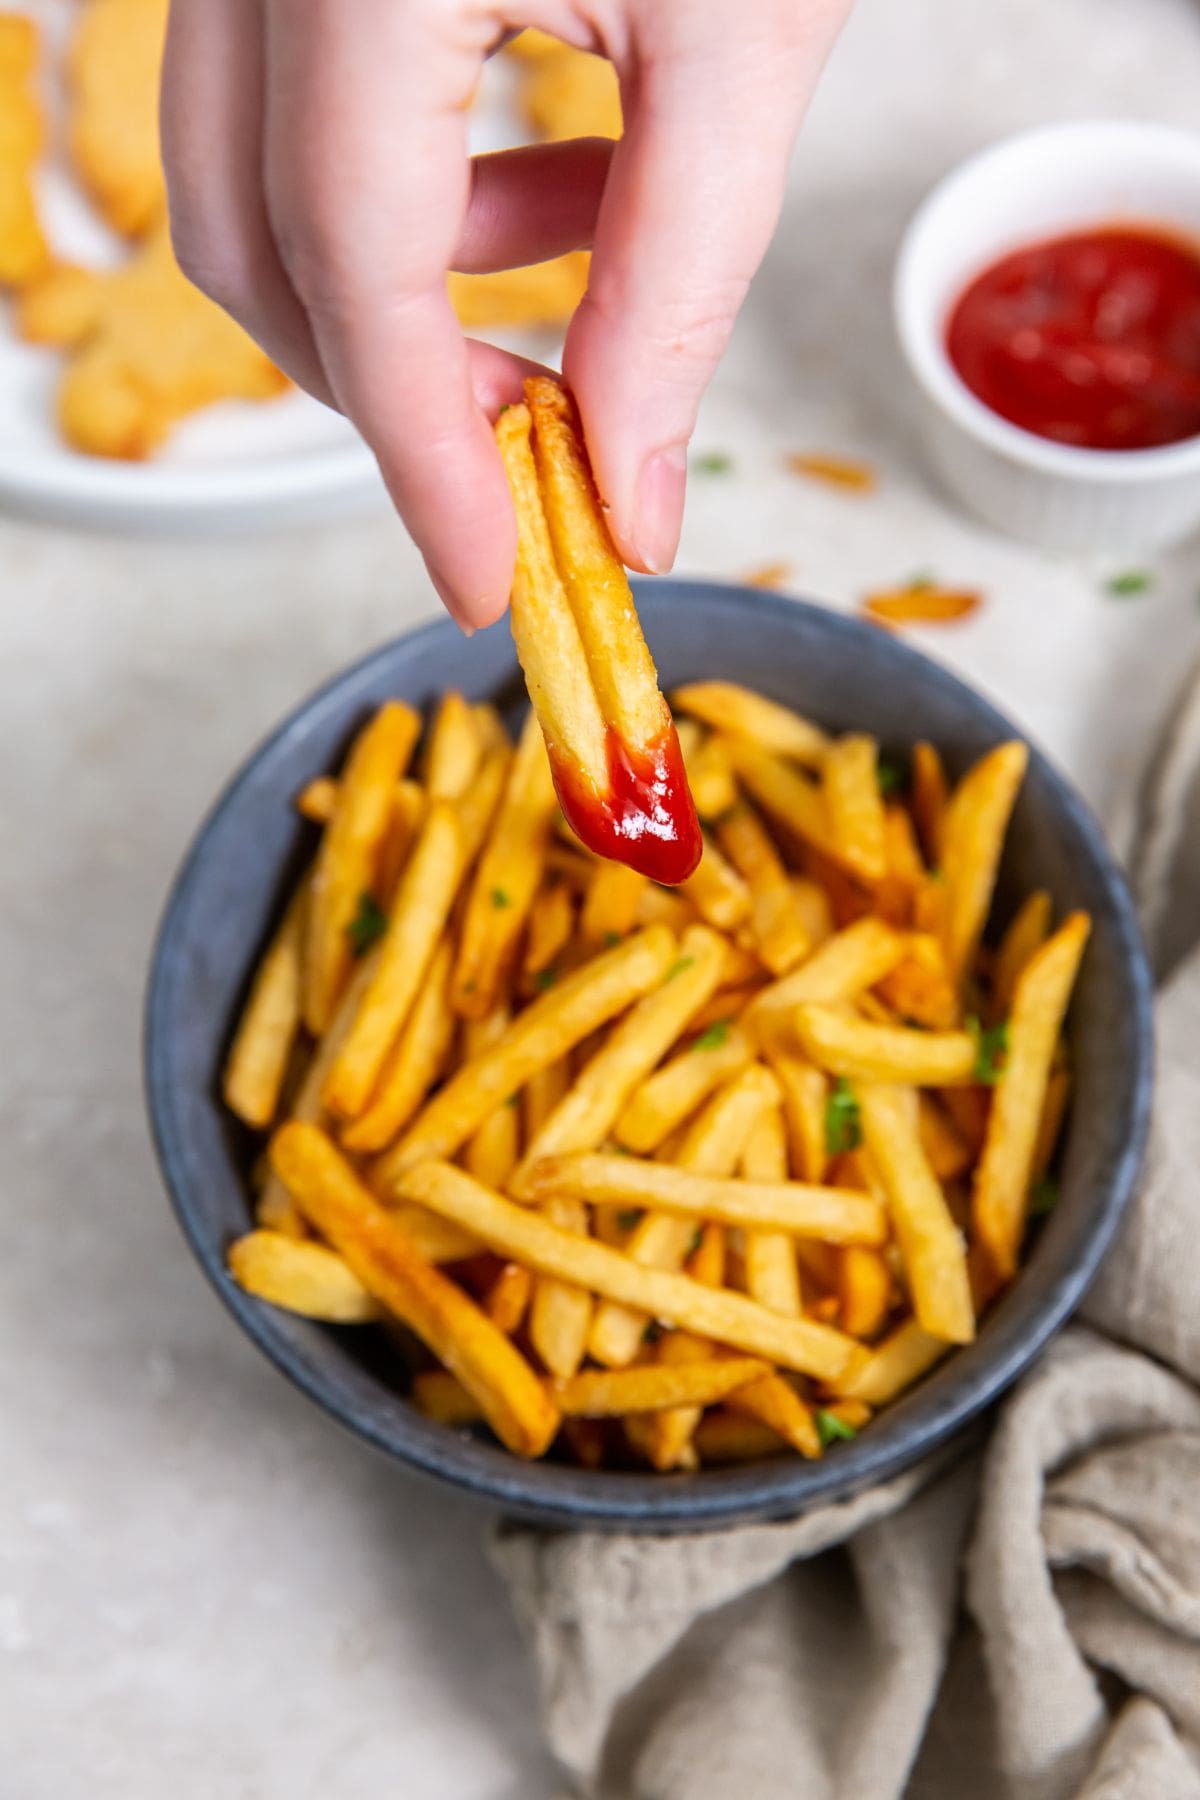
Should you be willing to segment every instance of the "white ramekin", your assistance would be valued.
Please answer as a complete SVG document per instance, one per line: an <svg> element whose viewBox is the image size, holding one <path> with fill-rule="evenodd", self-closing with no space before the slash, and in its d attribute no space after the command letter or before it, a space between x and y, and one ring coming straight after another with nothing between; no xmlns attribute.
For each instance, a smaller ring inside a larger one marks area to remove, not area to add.
<svg viewBox="0 0 1200 1800"><path fill-rule="evenodd" d="M1009 250L1064 232L1117 222L1145 222L1200 237L1200 135L1148 123L1098 120L1043 127L1002 142L960 165L934 189L911 220L900 250L893 283L897 332L921 396L928 453L945 483L970 509L1001 530L1056 548L1114 553L1146 551L1179 541L1200 525L1200 437L1136 453L1083 450L1042 439L1000 418L973 395L955 372L945 348L948 311L972 277Z"/></svg>

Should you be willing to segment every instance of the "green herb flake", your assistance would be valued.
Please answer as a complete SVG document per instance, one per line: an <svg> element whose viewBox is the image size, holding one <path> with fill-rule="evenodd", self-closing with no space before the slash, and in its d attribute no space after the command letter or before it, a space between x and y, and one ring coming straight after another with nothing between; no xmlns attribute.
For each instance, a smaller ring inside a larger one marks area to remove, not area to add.
<svg viewBox="0 0 1200 1800"><path fill-rule="evenodd" d="M1154 585L1154 577L1150 572L1143 570L1127 570L1113 576L1105 584L1105 592L1114 597L1134 597L1147 591Z"/></svg>
<svg viewBox="0 0 1200 1800"><path fill-rule="evenodd" d="M721 1047L727 1040L731 1026L731 1020L721 1019L714 1022L695 1039L691 1047L693 1051L706 1051Z"/></svg>
<svg viewBox="0 0 1200 1800"><path fill-rule="evenodd" d="M616 1216L619 1228L624 1231L632 1231L640 1222L643 1213L639 1208L621 1210Z"/></svg>
<svg viewBox="0 0 1200 1800"><path fill-rule="evenodd" d="M861 1116L858 1102L848 1081L840 1077L835 1083L827 1099L825 1111L825 1145L829 1155L839 1155L856 1149L862 1142Z"/></svg>
<svg viewBox="0 0 1200 1800"><path fill-rule="evenodd" d="M731 473L734 467L732 458L728 453L714 451L700 454L692 460L692 471L698 474L712 476L721 476Z"/></svg>
<svg viewBox="0 0 1200 1800"><path fill-rule="evenodd" d="M535 985L540 992L545 992L554 986L558 979L558 969L552 965L537 972L535 979Z"/></svg>
<svg viewBox="0 0 1200 1800"><path fill-rule="evenodd" d="M493 907L499 910L509 907L511 902L507 891L500 887L496 887L491 890L491 900Z"/></svg>
<svg viewBox="0 0 1200 1800"><path fill-rule="evenodd" d="M1008 1023L1004 1022L988 1030L984 1030L978 1018L973 1015L966 1020L967 1028L976 1041L976 1058L973 1073L974 1079L982 1085L994 1086L1002 1076L1006 1064L1009 1038Z"/></svg>
<svg viewBox="0 0 1200 1800"><path fill-rule="evenodd" d="M912 574L904 585L907 592L921 592L937 586L937 576L932 570L922 569Z"/></svg>
<svg viewBox="0 0 1200 1800"><path fill-rule="evenodd" d="M694 1231L690 1241L688 1254L691 1255L698 1251L703 1241L704 1232L702 1228L698 1228Z"/></svg>
<svg viewBox="0 0 1200 1800"><path fill-rule="evenodd" d="M506 402L499 407L497 414L497 418L503 416L511 407L512 403Z"/></svg>
<svg viewBox="0 0 1200 1800"><path fill-rule="evenodd" d="M361 958L385 935L388 923L387 915L370 892L364 892L360 895L356 914L346 928L346 934L354 958Z"/></svg>
<svg viewBox="0 0 1200 1800"><path fill-rule="evenodd" d="M902 764L896 759L885 756L880 756L877 763L877 783L880 794L886 797L904 791L908 784L908 775Z"/></svg>
<svg viewBox="0 0 1200 1800"><path fill-rule="evenodd" d="M694 956L687 955L679 958L668 970L664 979L668 983L694 965Z"/></svg>
<svg viewBox="0 0 1200 1800"><path fill-rule="evenodd" d="M622 936L619 932L610 930L605 932L603 941L606 948L612 948L621 944L622 940Z"/></svg>
<svg viewBox="0 0 1200 1800"><path fill-rule="evenodd" d="M515 1110L519 1104L519 1093L515 1092L506 1097L504 1105Z"/></svg>
<svg viewBox="0 0 1200 1800"><path fill-rule="evenodd" d="M814 1416L817 1430L822 1446L826 1448L834 1442L840 1440L849 1441L855 1439L858 1434L856 1429L848 1424L835 1413L828 1410L818 1409Z"/></svg>
<svg viewBox="0 0 1200 1800"><path fill-rule="evenodd" d="M1043 1176L1032 1188L1027 1211L1029 1219L1047 1216L1056 1207L1059 1197L1059 1189L1057 1181L1051 1176Z"/></svg>

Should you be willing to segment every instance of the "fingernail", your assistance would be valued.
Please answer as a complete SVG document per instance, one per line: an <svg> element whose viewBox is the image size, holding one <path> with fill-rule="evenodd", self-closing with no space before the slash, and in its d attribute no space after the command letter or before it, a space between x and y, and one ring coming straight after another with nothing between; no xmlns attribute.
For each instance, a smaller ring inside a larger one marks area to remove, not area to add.
<svg viewBox="0 0 1200 1800"><path fill-rule="evenodd" d="M681 530L687 467L686 444L674 444L651 454L643 464L635 495L633 546L645 567L653 573L666 573L674 562Z"/></svg>
<svg viewBox="0 0 1200 1800"><path fill-rule="evenodd" d="M443 605L453 621L465 637L469 638L474 635L476 629L454 591L433 566L427 563L426 567L431 581Z"/></svg>

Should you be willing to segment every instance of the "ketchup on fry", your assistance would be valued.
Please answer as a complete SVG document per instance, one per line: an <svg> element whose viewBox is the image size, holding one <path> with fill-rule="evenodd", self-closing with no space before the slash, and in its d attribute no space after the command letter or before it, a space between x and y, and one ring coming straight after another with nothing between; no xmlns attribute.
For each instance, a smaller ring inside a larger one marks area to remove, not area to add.
<svg viewBox="0 0 1200 1800"><path fill-rule="evenodd" d="M656 882L673 885L687 879L699 862L702 849L700 830L677 739L673 727L644 756L630 751L610 726L608 733L608 793L598 795L573 763L551 751L550 760L555 786L567 822L586 846L596 854L623 862Z"/></svg>
<svg viewBox="0 0 1200 1800"><path fill-rule="evenodd" d="M1200 434L1200 248L1151 227L1114 226L1056 238L1015 251L985 270L966 289L951 312L946 337L948 356L967 387L993 411L1023 429L1056 442L1096 450L1133 451L1173 443Z"/></svg>

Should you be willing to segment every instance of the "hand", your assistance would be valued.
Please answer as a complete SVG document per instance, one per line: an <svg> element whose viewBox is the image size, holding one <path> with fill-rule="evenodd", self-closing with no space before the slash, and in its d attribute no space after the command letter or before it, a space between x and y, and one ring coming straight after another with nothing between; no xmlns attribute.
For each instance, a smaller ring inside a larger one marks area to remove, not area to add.
<svg viewBox="0 0 1200 1800"><path fill-rule="evenodd" d="M377 457L387 486L450 613L466 628L491 623L506 607L515 550L514 514L488 421L505 401L517 400L528 364L462 336L444 291L447 269L478 271L519 265L592 244L590 288L569 329L564 356L615 541L629 565L658 573L672 565L682 517L687 447L700 401L776 223L797 124L851 0L532 0L516 6L477 0L172 0L163 88L163 137L175 250L187 275L233 314L295 380L352 420ZM465 119L484 58L506 30L529 24L611 57L620 77L626 132L619 145L587 139L469 159Z"/></svg>

